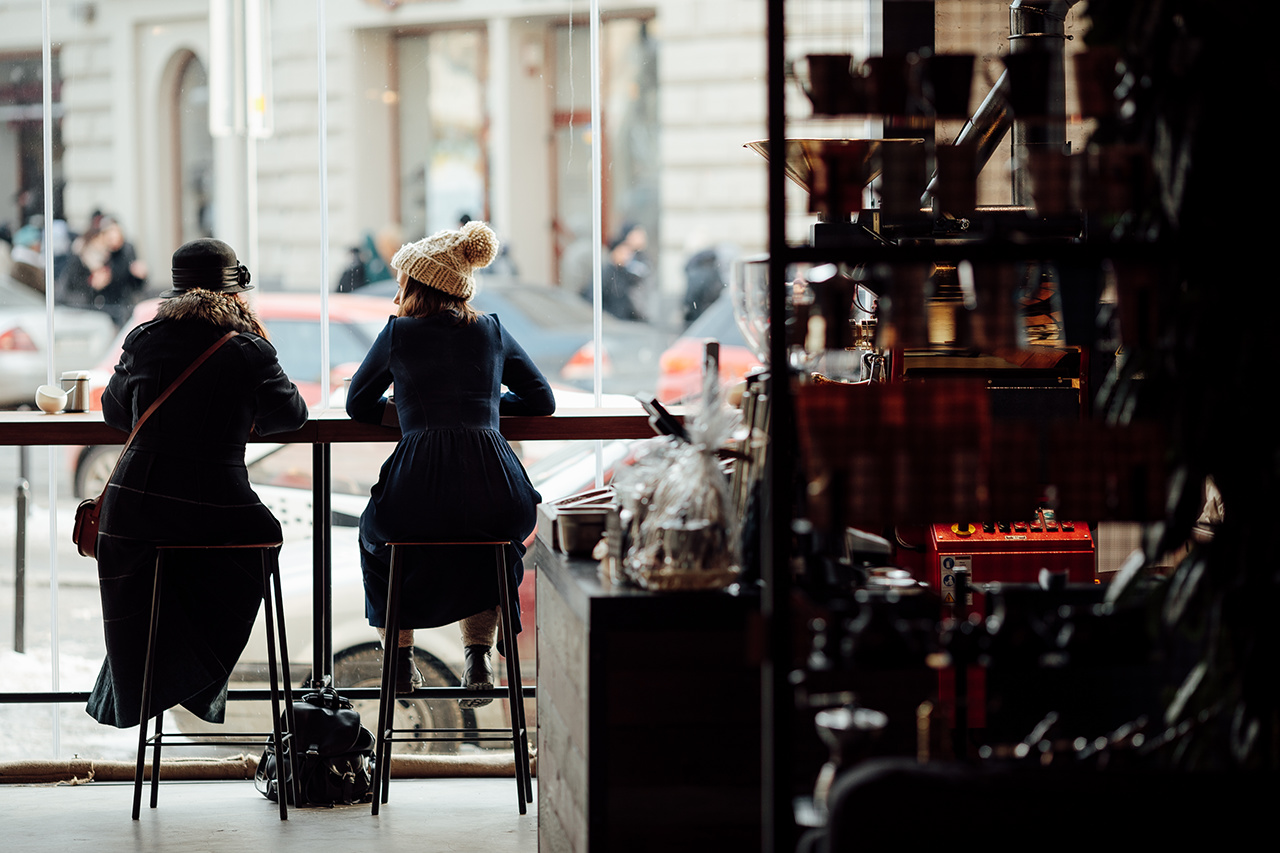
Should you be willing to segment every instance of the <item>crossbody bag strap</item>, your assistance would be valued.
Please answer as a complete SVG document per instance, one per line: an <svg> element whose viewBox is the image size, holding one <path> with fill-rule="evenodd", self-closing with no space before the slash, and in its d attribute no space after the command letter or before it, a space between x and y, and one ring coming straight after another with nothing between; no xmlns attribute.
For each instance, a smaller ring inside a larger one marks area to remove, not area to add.
<svg viewBox="0 0 1280 853"><path fill-rule="evenodd" d="M192 373L230 339L236 336L240 333L234 330L228 332L193 361L150 405L144 412L135 424L122 449L113 469L106 481L107 485L113 477L124 455L144 423L156 410ZM103 495L105 495L106 485L104 485Z"/></svg>

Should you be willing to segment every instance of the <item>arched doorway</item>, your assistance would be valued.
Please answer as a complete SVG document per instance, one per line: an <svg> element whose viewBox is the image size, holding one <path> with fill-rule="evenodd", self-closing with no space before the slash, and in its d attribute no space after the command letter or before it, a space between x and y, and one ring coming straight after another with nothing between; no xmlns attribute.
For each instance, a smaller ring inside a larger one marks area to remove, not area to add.
<svg viewBox="0 0 1280 853"><path fill-rule="evenodd" d="M180 58L170 95L171 117L168 130L172 146L172 183L174 219L173 246L190 240L213 235L215 204L214 148L208 120L209 98L208 78L205 66L194 53L186 52Z"/></svg>

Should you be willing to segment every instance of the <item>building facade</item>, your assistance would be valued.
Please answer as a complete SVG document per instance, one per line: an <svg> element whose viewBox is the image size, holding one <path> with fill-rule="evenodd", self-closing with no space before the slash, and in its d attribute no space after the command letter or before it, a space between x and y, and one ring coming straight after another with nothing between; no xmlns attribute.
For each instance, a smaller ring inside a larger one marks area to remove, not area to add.
<svg viewBox="0 0 1280 853"><path fill-rule="evenodd" d="M508 245L522 279L563 284L591 236L591 36L586 3L561 0L484 0L390 3L341 0L319 6L299 0L93 0L51 4L49 26L54 50L55 212L79 232L97 210L117 216L160 282L172 246L211 233L244 248L261 282L283 289L315 290L323 276L335 283L351 249L382 233L406 240L455 224L460 215L488 219ZM728 241L751 251L763 247L764 172L759 159L741 146L764 133L763 3L661 0L645 4L601 2L600 44L604 239L627 220L646 225L666 289L679 289L683 256L702 246ZM1 218L15 228L39 210L41 194L39 89L41 5L19 2L0 7L0 55L30 91L7 93L11 122L0 143Z"/></svg>

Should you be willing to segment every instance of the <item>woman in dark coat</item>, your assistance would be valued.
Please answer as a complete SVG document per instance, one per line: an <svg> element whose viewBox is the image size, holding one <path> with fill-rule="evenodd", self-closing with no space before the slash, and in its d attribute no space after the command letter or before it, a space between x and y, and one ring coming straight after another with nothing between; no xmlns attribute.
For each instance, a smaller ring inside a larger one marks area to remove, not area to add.
<svg viewBox="0 0 1280 853"><path fill-rule="evenodd" d="M230 329L239 332L196 369L148 419L121 460L105 491L97 550L107 655L88 704L88 712L101 723L122 727L138 725L157 543L222 544L280 541L281 527L250 487L244 461L245 444L252 430L261 436L300 428L307 420L306 402L283 372L259 322L238 294L250 288L248 273L226 243L205 239L185 244L173 256L173 286L154 319L135 328L125 339L122 355L101 401L106 423L128 432L142 413L197 357ZM248 639L261 601L261 576L259 552L192 552L167 561L154 685L153 709L167 709L179 703L209 723L223 721L228 677Z"/></svg>
<svg viewBox="0 0 1280 853"><path fill-rule="evenodd" d="M475 289L473 271L488 264L497 255L498 241L486 224L472 220L456 231L444 231L401 248L391 262L400 287L395 299L400 314L390 319L352 379L346 406L353 420L380 422L389 403L384 393L394 381L395 409L403 437L383 467L359 525L368 621L378 628L384 624L390 541L512 540L507 561L513 584L522 578L523 540L533 531L539 495L499 429L499 415L550 415L556 406L549 384L530 358L493 315L480 314L468 303ZM463 686L475 689L492 687L491 649L494 643L499 594L491 553L477 548L447 554L443 549L418 550L407 565L403 589L400 646L412 649L412 629L461 622L465 655ZM422 681L410 654L401 656L396 689L405 693ZM490 700L463 699L463 707L476 707Z"/></svg>

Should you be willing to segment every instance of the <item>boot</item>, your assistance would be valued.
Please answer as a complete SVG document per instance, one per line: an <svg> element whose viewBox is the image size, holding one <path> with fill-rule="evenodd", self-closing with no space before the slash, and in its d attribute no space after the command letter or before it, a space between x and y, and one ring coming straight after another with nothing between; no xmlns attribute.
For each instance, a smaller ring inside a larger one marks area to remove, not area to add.
<svg viewBox="0 0 1280 853"><path fill-rule="evenodd" d="M397 659L397 665L395 675L395 691L398 696L410 693L417 688L423 686L424 680L415 663L412 647L400 647Z"/></svg>
<svg viewBox="0 0 1280 853"><path fill-rule="evenodd" d="M464 647L464 672L462 678L462 686L467 689L483 690L492 689L494 678L491 658L492 650L489 645L469 645ZM469 699L459 699L459 705L464 708L476 708L488 705L493 699L486 697Z"/></svg>

